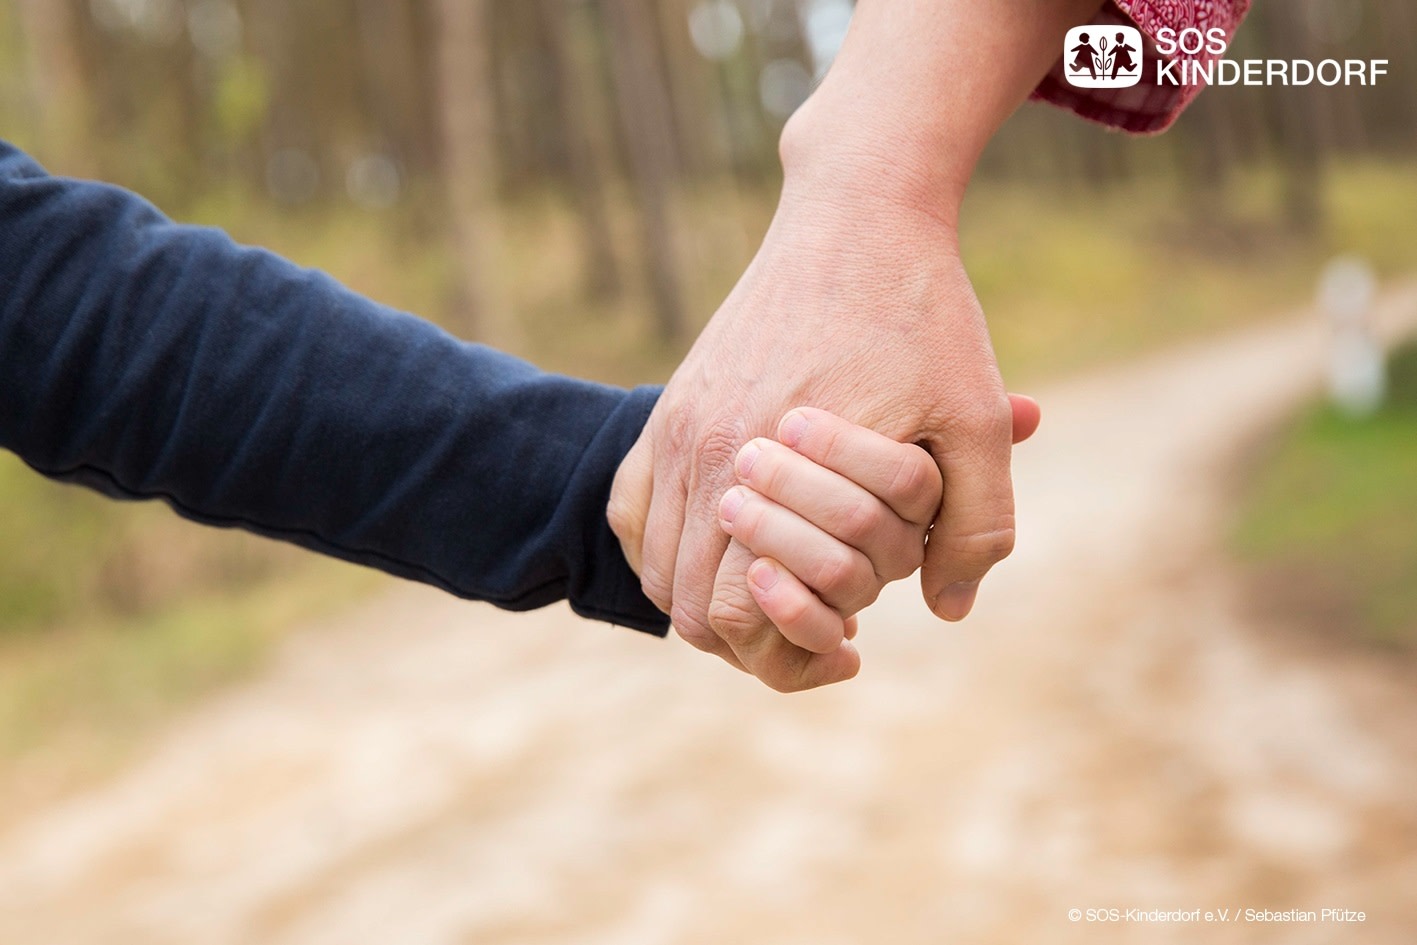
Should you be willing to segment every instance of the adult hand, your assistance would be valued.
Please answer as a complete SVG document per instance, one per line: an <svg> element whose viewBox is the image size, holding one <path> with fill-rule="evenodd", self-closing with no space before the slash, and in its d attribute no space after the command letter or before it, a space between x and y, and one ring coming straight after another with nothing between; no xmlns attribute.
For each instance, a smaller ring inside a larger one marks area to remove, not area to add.
<svg viewBox="0 0 1417 945"><path fill-rule="evenodd" d="M739 453L734 467L739 485L729 491L719 509L723 530L734 538L721 566L708 614L715 629L734 628L737 650L782 646L778 637L814 653L830 653L856 636L857 613L874 602L885 585L916 573L923 563L928 529L939 513L944 485L932 456L912 444L902 444L821 410L796 407L778 424L777 439L755 438ZM1031 399L1011 395L1014 442L1027 438L1037 426L1039 408ZM743 562L749 562L747 581L743 581Z"/></svg>
<svg viewBox="0 0 1417 945"><path fill-rule="evenodd" d="M677 632L693 645L721 656L781 690L808 688L854 676L860 660L849 644L829 654L813 654L787 643L750 605L709 607L719 567L745 569L752 559L744 550L725 560L728 541L718 526L717 503L734 481L732 462L739 447L754 435L772 435L780 416L796 405L814 405L903 442L919 442L935 457L946 482L944 503L927 548L921 586L934 613L954 621L968 614L980 579L1013 548L1014 524L1009 467L1013 412L1003 389L980 309L959 260L952 226L906 205L883 215L877 194L860 195L875 206L855 206L849 194L810 199L790 185L758 256L671 379L641 438L619 471L611 503L610 518L651 599L670 614Z"/></svg>
<svg viewBox="0 0 1417 945"><path fill-rule="evenodd" d="M749 437L770 434L778 418L795 405L816 406L901 441L918 442L933 455L945 479L944 503L927 545L921 585L933 612L949 620L967 615L981 579L1014 545L1014 518L1009 468L1011 415L980 308L959 259L955 222L965 186L987 141L1056 60L1066 29L1097 10L1100 0L860 0L841 51L821 87L794 116L782 138L785 183L777 214L756 258L672 378L639 441L619 471L608 513L630 561L641 571L645 593L667 611L684 639L750 671L776 689L802 689L850 677L860 663L849 643L829 654L810 654L775 636L763 641L762 618L744 607L709 607L717 571L747 568L746 550L724 560L727 540L718 527L717 504L733 480L732 458Z"/></svg>

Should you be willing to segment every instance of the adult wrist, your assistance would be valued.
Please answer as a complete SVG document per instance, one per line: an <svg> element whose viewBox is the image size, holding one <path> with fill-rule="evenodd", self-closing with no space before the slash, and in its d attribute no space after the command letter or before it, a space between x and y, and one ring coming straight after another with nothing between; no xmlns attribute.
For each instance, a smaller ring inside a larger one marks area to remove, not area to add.
<svg viewBox="0 0 1417 945"><path fill-rule="evenodd" d="M987 142L1057 60L1066 30L1095 12L1102 0L1038 0L1026 4L1010 0L860 0L839 54L822 83L784 129L780 147L788 190L804 187L846 199L865 196L928 212L954 225L967 183Z"/></svg>
<svg viewBox="0 0 1417 945"><path fill-rule="evenodd" d="M878 106L864 101L840 98L825 84L787 121L778 144L784 175L784 200L800 194L814 199L928 215L952 228L957 224L959 207L977 158L977 150L965 144L963 135L955 136L912 121L903 109Z"/></svg>

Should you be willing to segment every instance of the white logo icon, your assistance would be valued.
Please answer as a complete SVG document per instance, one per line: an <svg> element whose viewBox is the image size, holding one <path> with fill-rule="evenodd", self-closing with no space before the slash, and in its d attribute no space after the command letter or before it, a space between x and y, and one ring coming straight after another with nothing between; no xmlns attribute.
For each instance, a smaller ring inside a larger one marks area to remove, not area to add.
<svg viewBox="0 0 1417 945"><path fill-rule="evenodd" d="M1092 25L1072 28L1067 34L1064 46L1064 74L1070 85L1081 88L1123 88L1136 85L1140 81L1142 70L1142 41L1140 32L1136 27Z"/></svg>

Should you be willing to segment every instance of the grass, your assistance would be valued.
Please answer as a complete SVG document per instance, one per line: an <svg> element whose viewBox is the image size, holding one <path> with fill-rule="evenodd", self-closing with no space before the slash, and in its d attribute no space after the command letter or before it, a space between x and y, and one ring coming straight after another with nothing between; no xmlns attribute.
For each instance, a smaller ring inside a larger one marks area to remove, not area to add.
<svg viewBox="0 0 1417 945"><path fill-rule="evenodd" d="M1247 479L1232 543L1249 565L1257 594L1271 610L1346 638L1417 653L1417 347L1416 343L1399 350L1391 359L1389 402L1380 412L1366 419L1350 419L1325 404L1310 406L1276 437Z"/></svg>

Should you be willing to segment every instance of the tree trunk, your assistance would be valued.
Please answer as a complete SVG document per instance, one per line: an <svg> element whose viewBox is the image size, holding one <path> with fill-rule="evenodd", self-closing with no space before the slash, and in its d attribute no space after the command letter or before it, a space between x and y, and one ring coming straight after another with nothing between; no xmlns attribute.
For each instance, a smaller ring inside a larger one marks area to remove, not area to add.
<svg viewBox="0 0 1417 945"><path fill-rule="evenodd" d="M1382 92L1364 96L1364 104L1372 100L1375 113L1388 120L1375 123L1386 132L1385 146L1410 149L1414 141L1413 131L1417 129L1417 83L1409 64L1417 60L1417 19L1410 0L1388 0L1379 7L1379 26L1385 41L1383 48L1390 72L1396 73L1382 80Z"/></svg>
<svg viewBox="0 0 1417 945"><path fill-rule="evenodd" d="M1332 140L1332 117L1325 100L1311 88L1272 88L1279 111L1281 160L1285 173L1285 195L1287 214L1291 226L1304 235L1316 234L1324 218L1323 195L1326 145ZM1307 30L1288 11L1276 13L1270 9L1262 20L1269 28L1267 53L1272 56L1305 59L1315 59Z"/></svg>
<svg viewBox="0 0 1417 945"><path fill-rule="evenodd" d="M678 258L671 211L671 180L676 161L673 141L672 112L657 59L657 34L653 21L641 0L603 0L612 51L612 70L624 139L639 206L641 237L660 337L667 342L681 341L686 332Z"/></svg>
<svg viewBox="0 0 1417 945"><path fill-rule="evenodd" d="M1204 95L1190 106L1190 135L1177 141L1180 154L1181 174L1189 197L1187 204L1191 217L1204 225L1224 224L1229 216L1229 203L1226 199L1227 186L1233 161L1234 143L1220 97Z"/></svg>
<svg viewBox="0 0 1417 945"><path fill-rule="evenodd" d="M94 176L100 171L93 150L94 115L77 29L79 14L71 0L17 0L17 13L28 51L28 70L42 137L42 159L57 171L76 176Z"/></svg>
<svg viewBox="0 0 1417 945"><path fill-rule="evenodd" d="M451 227L459 258L461 304L463 315L457 329L500 346L509 346L514 339L495 284L495 258L500 235L497 208L497 172L495 156L495 123L488 28L490 7L486 0L436 0L438 83L443 177L450 200Z"/></svg>
<svg viewBox="0 0 1417 945"><path fill-rule="evenodd" d="M603 298L618 294L621 283L604 186L610 175L609 162L598 144L591 119L605 110L591 107L588 101L601 86L594 78L594 71L582 62L575 45L575 37L568 28L567 19L572 13L566 0L538 0L543 30L550 53L548 66L552 73L552 83L581 230L582 255L587 271L586 286L593 296Z"/></svg>
<svg viewBox="0 0 1417 945"><path fill-rule="evenodd" d="M420 3L386 3L381 0L357 0L356 13L361 50L361 79L365 86L369 107L378 123L386 146L396 153L408 170L418 175L432 170L436 145L427 131L435 123L429 113L431 106L422 67L418 15Z"/></svg>

